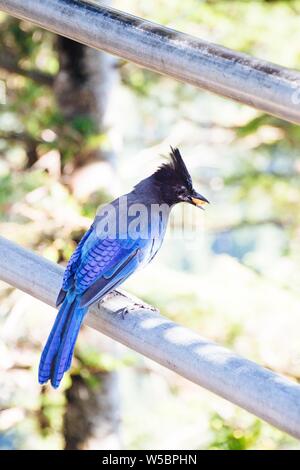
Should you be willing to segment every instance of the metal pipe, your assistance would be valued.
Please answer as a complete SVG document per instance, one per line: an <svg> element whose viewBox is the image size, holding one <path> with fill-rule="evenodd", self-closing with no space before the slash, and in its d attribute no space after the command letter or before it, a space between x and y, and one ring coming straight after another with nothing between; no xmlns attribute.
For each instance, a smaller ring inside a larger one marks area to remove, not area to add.
<svg viewBox="0 0 300 470"><path fill-rule="evenodd" d="M230 98L292 122L300 123L300 73L283 67L236 52L200 39L156 24L110 8L76 0L0 0L0 9L16 17L28 20L44 28L90 46L119 56L147 68Z"/></svg>
<svg viewBox="0 0 300 470"><path fill-rule="evenodd" d="M114 292L98 305L92 306L86 320L88 325L199 385L238 405L282 430L300 439L300 386L282 376L272 372L224 348L173 322L147 307L135 309L124 318L115 312L125 307L134 308L134 299L121 292ZM0 236L0 279L54 307L56 298L62 280L63 268L5 239Z"/></svg>

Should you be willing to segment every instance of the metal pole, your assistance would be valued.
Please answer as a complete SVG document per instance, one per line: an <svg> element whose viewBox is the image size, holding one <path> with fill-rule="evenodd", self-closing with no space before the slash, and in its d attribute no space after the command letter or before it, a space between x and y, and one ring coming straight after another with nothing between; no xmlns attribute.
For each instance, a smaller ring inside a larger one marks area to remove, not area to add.
<svg viewBox="0 0 300 470"><path fill-rule="evenodd" d="M251 57L147 21L110 8L76 0L0 0L0 9L16 17L28 20L49 30L90 46L119 56L149 69L175 78L179 80L233 99L292 122L300 123L300 73L268 62ZM200 114L206 110L199 110Z"/></svg>
<svg viewBox="0 0 300 470"><path fill-rule="evenodd" d="M223 397L247 410L293 436L300 438L300 386L232 352L165 318L148 308L136 309L122 318L116 311L127 306L132 307L135 301L126 294L118 292L108 296L102 304L92 306L86 321L88 325L146 356L193 382ZM53 306L62 280L63 268L7 240L0 237L0 278L8 283Z"/></svg>

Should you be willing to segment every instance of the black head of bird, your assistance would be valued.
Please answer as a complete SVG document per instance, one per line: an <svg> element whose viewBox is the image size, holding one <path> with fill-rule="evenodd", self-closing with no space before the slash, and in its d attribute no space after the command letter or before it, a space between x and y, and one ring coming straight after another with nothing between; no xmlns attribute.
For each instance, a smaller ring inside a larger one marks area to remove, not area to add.
<svg viewBox="0 0 300 470"><path fill-rule="evenodd" d="M170 205L173 205L181 202L185 202L201 208L210 202L198 192L197 193L193 187L192 179L188 171L178 148L171 148L170 161L164 164L150 177L152 181L154 181L161 195L161 202L164 202Z"/></svg>

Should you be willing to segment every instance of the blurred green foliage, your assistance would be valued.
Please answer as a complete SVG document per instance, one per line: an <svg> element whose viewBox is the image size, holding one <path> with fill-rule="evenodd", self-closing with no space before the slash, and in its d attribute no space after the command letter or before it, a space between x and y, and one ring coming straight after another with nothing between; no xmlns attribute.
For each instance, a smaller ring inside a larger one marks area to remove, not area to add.
<svg viewBox="0 0 300 470"><path fill-rule="evenodd" d="M261 422L257 420L250 426L248 426L246 430L227 422L220 416L217 414L212 417L211 422L211 427L217 438L210 444L210 449L231 450L246 450L254 445L256 441L259 437L261 430Z"/></svg>

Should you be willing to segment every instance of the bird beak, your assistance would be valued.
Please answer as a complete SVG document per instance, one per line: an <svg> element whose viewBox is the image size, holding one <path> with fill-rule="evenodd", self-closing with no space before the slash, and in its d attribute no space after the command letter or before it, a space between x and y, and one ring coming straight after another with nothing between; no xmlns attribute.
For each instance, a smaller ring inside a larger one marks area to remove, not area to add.
<svg viewBox="0 0 300 470"><path fill-rule="evenodd" d="M209 202L205 197L198 193L194 193L191 197L191 203L196 206L204 210L204 206L207 204L209 204Z"/></svg>

